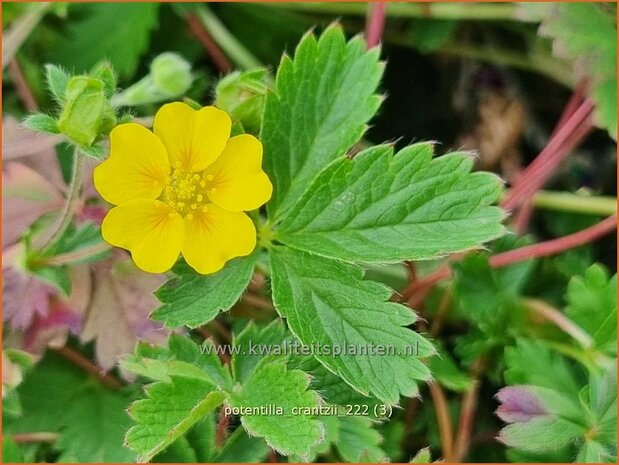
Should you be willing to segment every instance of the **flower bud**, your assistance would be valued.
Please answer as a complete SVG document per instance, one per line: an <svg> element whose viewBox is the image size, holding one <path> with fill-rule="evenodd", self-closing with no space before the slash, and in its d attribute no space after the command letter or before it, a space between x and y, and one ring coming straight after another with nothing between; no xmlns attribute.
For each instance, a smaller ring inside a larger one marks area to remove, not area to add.
<svg viewBox="0 0 619 465"><path fill-rule="evenodd" d="M155 58L151 64L150 73L140 80L122 92L114 96L112 100L112 104L117 107L124 106L131 106L155 103L180 97L189 89L193 80L190 63L179 55L171 52L166 52Z"/></svg>
<svg viewBox="0 0 619 465"><path fill-rule="evenodd" d="M159 55L153 61L150 68L152 77L157 90L162 94L170 98L178 97L184 94L189 88L193 79L191 72L191 65L183 58L175 53L167 52Z"/></svg>
<svg viewBox="0 0 619 465"><path fill-rule="evenodd" d="M216 87L216 94L215 105L232 115L234 119L240 121L244 128L249 132L257 133L260 129L265 101L266 95L268 88L269 75L266 69L261 68L242 72L235 72L228 75L221 80Z"/></svg>
<svg viewBox="0 0 619 465"><path fill-rule="evenodd" d="M65 102L58 123L59 130L70 139L79 145L89 147L102 135L107 134L116 124L115 114L106 95L105 84L99 79L83 76L69 78L65 91Z"/></svg>

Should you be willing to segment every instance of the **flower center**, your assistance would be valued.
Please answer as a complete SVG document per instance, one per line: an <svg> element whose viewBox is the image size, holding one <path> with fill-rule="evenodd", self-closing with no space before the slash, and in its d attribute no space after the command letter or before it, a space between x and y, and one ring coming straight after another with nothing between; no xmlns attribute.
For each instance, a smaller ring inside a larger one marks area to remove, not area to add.
<svg viewBox="0 0 619 465"><path fill-rule="evenodd" d="M166 203L173 209L182 216L192 217L194 212L200 211L204 212L208 211L207 205L209 202L206 193L209 182L213 179L213 175L207 175L203 172L197 173L189 173L179 168L175 168L168 177L160 200Z"/></svg>

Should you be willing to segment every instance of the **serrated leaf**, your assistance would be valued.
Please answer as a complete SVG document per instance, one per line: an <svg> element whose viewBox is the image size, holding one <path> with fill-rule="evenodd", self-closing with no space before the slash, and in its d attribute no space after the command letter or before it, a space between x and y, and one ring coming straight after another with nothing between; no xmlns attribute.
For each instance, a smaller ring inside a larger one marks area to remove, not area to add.
<svg viewBox="0 0 619 465"><path fill-rule="evenodd" d="M584 330L592 336L596 350L600 349L612 355L616 354L617 328L617 276L609 277L608 272L600 265L596 264L588 268L583 277L577 276L572 278L568 284L567 297L568 304L565 314Z"/></svg>
<svg viewBox="0 0 619 465"><path fill-rule="evenodd" d="M501 430L499 440L508 446L513 447L529 452L540 452L557 450L571 443L582 434L582 429L573 423L563 419L552 416L539 416L527 422L521 422L508 425Z"/></svg>
<svg viewBox="0 0 619 465"><path fill-rule="evenodd" d="M384 462L387 458L385 452L379 447L382 440L380 433L371 427L372 423L368 418L352 416L348 417L339 418L339 438L336 447L342 459L347 462L352 463L373 463Z"/></svg>
<svg viewBox="0 0 619 465"><path fill-rule="evenodd" d="M151 318L162 322L169 327L177 327L185 325L193 328L207 323L216 317L220 311L229 309L240 297L246 288L251 278L254 267L259 257L259 252L254 252L251 256L238 258L229 262L223 269L216 273L208 275L199 275L186 264L176 266L173 271L177 275L156 291L156 296L163 304L152 313Z"/></svg>
<svg viewBox="0 0 619 465"><path fill-rule="evenodd" d="M127 78L134 74L137 68L140 56L145 52L148 45L151 31L157 23L159 4L155 3L96 3L79 7L83 16L83 20L71 22L65 38L54 45L54 50L50 57L50 61L61 64L78 72L86 72L103 57L108 58L120 76Z"/></svg>
<svg viewBox="0 0 619 465"><path fill-rule="evenodd" d="M505 361L506 365L505 376L506 382L510 384L526 384L540 386L562 391L575 400L580 390L580 384L576 373L561 355L553 352L541 342L528 339L518 339L515 347L506 347L505 352Z"/></svg>
<svg viewBox="0 0 619 465"><path fill-rule="evenodd" d="M42 113L36 113L28 116L24 119L23 123L25 127L34 131L41 132L49 134L60 134L60 130L58 126L58 122L50 116Z"/></svg>
<svg viewBox="0 0 619 465"><path fill-rule="evenodd" d="M419 359L435 354L432 345L423 337L405 327L417 320L413 310L388 301L392 292L381 284L363 280L363 273L358 267L283 247L273 247L270 254L270 260L274 303L279 313L286 318L290 329L301 342L308 346L319 344L330 349L330 354L315 352L315 356L321 363L363 394L372 395L387 403L397 403L400 394L412 396L417 393L416 380L427 380L430 375L429 370ZM390 354L379 355L371 351L370 346L380 346ZM334 355L334 351L340 351L341 355Z"/></svg>
<svg viewBox="0 0 619 465"><path fill-rule="evenodd" d="M336 158L342 156L360 139L366 128L366 124L376 112L382 99L374 93L382 75L383 67L379 62L379 52L377 48L367 51L365 41L358 36L347 43L342 30L339 26L331 26L317 40L311 32L302 39L295 52L294 59L284 56L278 69L274 90L268 94L265 107L261 137L265 153L265 169L274 184L273 197L267 206L270 218L276 220L284 215L309 185L312 179L323 167Z"/></svg>
<svg viewBox="0 0 619 465"><path fill-rule="evenodd" d="M271 357L264 360L238 391L230 394L229 402L232 407L251 409L273 405L283 410L281 415L250 414L241 416L241 421L244 427L251 436L263 437L269 446L283 455L308 455L312 447L323 439L324 431L320 421L293 409L301 407L317 407L321 398L313 391L308 390L309 377L300 370L287 370L284 360L278 360Z"/></svg>
<svg viewBox="0 0 619 465"><path fill-rule="evenodd" d="M352 159L344 158L338 160L321 172L295 206L295 214L285 218L275 233L278 240L290 246L321 255L354 262L394 262L410 259L426 259L478 247L484 242L502 235L505 229L501 224L504 214L498 207L489 206L496 201L501 191L501 182L495 175L480 172L470 173L473 163L470 156L453 153L433 159L433 149L430 143L420 143L405 148L394 156L392 146L384 145L367 149Z"/></svg>
<svg viewBox="0 0 619 465"><path fill-rule="evenodd" d="M617 66L617 38L616 11L603 4L580 2L554 4L550 14L546 15L540 30L541 34L554 39L553 46L555 55L575 61L577 74L587 76L590 96L596 105L596 116L599 124L606 129L616 140L617 116L616 94L617 82L616 70Z"/></svg>
<svg viewBox="0 0 619 465"><path fill-rule="evenodd" d="M221 405L225 398L225 394L217 391L212 383L202 379L174 376L170 376L171 381L154 383L147 388L148 398L134 402L130 408L129 413L138 424L132 427L127 434L126 443L139 454L138 461L148 461L184 434L206 414Z"/></svg>
<svg viewBox="0 0 619 465"><path fill-rule="evenodd" d="M125 411L130 401L130 395L123 391L110 391L96 382L85 373L56 354L48 353L45 358L30 371L18 389L25 415L10 426L10 432L27 432L40 431L59 432L60 436L56 446L61 453L59 461L86 462L133 462L136 456L123 446L123 437L131 422Z"/></svg>

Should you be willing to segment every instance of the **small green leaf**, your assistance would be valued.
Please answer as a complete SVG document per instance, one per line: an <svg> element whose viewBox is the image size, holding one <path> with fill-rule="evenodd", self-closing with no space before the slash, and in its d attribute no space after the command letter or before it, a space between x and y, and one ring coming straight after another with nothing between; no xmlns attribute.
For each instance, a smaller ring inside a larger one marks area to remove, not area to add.
<svg viewBox="0 0 619 465"><path fill-rule="evenodd" d="M301 41L296 50L294 60L284 55L278 69L274 90L267 95L261 135L265 153L265 169L274 184L273 197L267 206L270 218L274 221L282 217L307 188L315 175L331 161L343 155L359 140L366 129L366 124L375 114L381 102L381 98L374 94L383 72L377 47L367 52L365 41L359 35L347 43L341 26L330 26L317 41L313 34L307 34Z"/></svg>
<svg viewBox="0 0 619 465"><path fill-rule="evenodd" d="M46 81L50 91L55 101L61 105L65 103L65 94L67 85L70 78L70 75L64 71L61 67L50 64L45 65L46 75Z"/></svg>
<svg viewBox="0 0 619 465"><path fill-rule="evenodd" d="M426 259L478 247L483 243L504 234L505 230L501 224L504 214L499 208L490 205L496 201L501 191L501 182L495 175L480 172L470 173L474 161L469 156L453 153L433 159L433 149L430 143L420 143L405 148L394 156L392 145L382 145L365 150L353 159L341 158L320 173L294 207L295 214L285 218L275 233L276 238L287 245L324 256L355 262L394 262L410 259Z"/></svg>
<svg viewBox="0 0 619 465"><path fill-rule="evenodd" d="M430 450L427 446L426 448L420 449L410 461L409 463L431 463L432 460Z"/></svg>
<svg viewBox="0 0 619 465"><path fill-rule="evenodd" d="M172 376L170 382L160 382L150 385L147 389L148 398L134 402L128 411L138 424L134 426L128 431L126 439L127 445L139 453L138 461L148 461L185 433L208 413L222 404L225 398L225 394L214 390L215 386L206 380L176 376Z"/></svg>
<svg viewBox="0 0 619 465"><path fill-rule="evenodd" d="M502 429L499 438L500 441L509 446L528 452L543 452L549 450L556 450L572 443L582 434L582 428L571 422L554 416L540 416L526 422L520 422L511 424Z"/></svg>
<svg viewBox="0 0 619 465"><path fill-rule="evenodd" d="M292 332L301 342L310 347L320 344L325 350L315 351L314 356L324 365L364 395L372 395L387 403L395 404L401 394L411 396L417 393L416 380L427 380L431 373L420 359L433 355L436 351L425 338L405 327L415 322L416 316L412 309L387 301L393 292L378 283L363 280L363 273L358 267L283 247L273 247L270 254L273 299L278 312L285 317Z"/></svg>
<svg viewBox="0 0 619 465"><path fill-rule="evenodd" d="M250 281L255 264L259 256L259 252L254 252L251 256L234 259L217 273L206 275L199 275L186 264L177 265L172 271L177 275L161 287L156 293L157 298L164 304L150 315L154 320L163 322L167 327L179 327L184 325L195 327L208 323L218 315L220 311L229 309L240 297Z"/></svg>
<svg viewBox="0 0 619 465"><path fill-rule="evenodd" d="M23 122L24 125L28 128L35 131L40 132L51 134L60 134L60 130L58 126L58 123L55 119L48 115L40 113L38 113L27 116Z"/></svg>
<svg viewBox="0 0 619 465"><path fill-rule="evenodd" d="M52 285L66 296L71 295L72 283L70 273L66 267L46 266L38 266L31 269L32 273L37 276L40 280L44 281Z"/></svg>
<svg viewBox="0 0 619 465"><path fill-rule="evenodd" d="M601 265L596 264L588 268L583 277L575 276L569 282L567 294L568 307L566 309L566 315L593 337L595 348L605 351L610 355L616 355L617 325L617 279L616 275L611 278Z"/></svg>
<svg viewBox="0 0 619 465"><path fill-rule="evenodd" d="M296 454L302 456L309 454L312 447L321 441L324 435L323 427L320 421L294 409L318 407L320 397L313 391L308 391L309 377L300 370L287 370L284 361L271 357L264 360L238 391L232 393L229 400L230 406L235 408L258 409L262 407L274 406L282 408L281 414L267 415L258 413L245 415L241 414L241 422L250 435L263 437L269 446L283 455Z"/></svg>
<svg viewBox="0 0 619 465"><path fill-rule="evenodd" d="M266 443L262 438L249 436L243 427L238 427L228 438L223 446L213 461L217 463L258 463L263 462L270 450Z"/></svg>
<svg viewBox="0 0 619 465"><path fill-rule="evenodd" d="M371 421L365 417L350 416L348 417L339 418L339 438L336 447L342 459L347 462L352 463L377 463L386 461L386 453L379 447L382 440L380 433L373 429Z"/></svg>

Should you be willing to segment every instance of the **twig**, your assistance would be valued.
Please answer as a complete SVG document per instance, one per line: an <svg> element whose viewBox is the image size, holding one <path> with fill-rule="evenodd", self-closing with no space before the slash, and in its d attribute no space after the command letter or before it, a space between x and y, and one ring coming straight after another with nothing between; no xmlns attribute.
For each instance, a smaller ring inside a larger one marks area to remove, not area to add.
<svg viewBox="0 0 619 465"><path fill-rule="evenodd" d="M68 360L95 378L108 388L116 390L120 389L124 386L122 382L110 374L103 373L97 365L80 353L68 346L63 346L65 347L53 349Z"/></svg>
<svg viewBox="0 0 619 465"><path fill-rule="evenodd" d="M585 229L569 235L497 254L489 258L490 267L498 268L529 259L540 258L555 255L562 252L591 242L617 229L617 215L612 215L595 225ZM402 299L409 300L414 295L420 292L426 292L439 282L449 278L452 273L448 262L439 268L433 273L417 282L411 283L400 293Z"/></svg>
<svg viewBox="0 0 619 465"><path fill-rule="evenodd" d="M7 436L11 438L17 443L24 443L43 442L52 443L58 440L59 434L51 432L34 432L30 433L18 433Z"/></svg>
<svg viewBox="0 0 619 465"><path fill-rule="evenodd" d="M539 299L529 298L522 298L521 300L526 307L547 320L553 323L564 332L574 338L585 349L592 347L594 341L586 332L557 309L553 307L549 304Z"/></svg>
<svg viewBox="0 0 619 465"><path fill-rule="evenodd" d="M20 65L16 59L12 59L9 63L8 69L12 78L18 95L24 106L28 112L34 112L38 111L39 107L35 97L27 82Z"/></svg>
<svg viewBox="0 0 619 465"><path fill-rule="evenodd" d="M21 46L43 17L47 10L50 6L52 2L33 4L27 12L15 20L11 26L6 32L2 34L2 70L6 67L8 63L12 61L15 55Z"/></svg>
<svg viewBox="0 0 619 465"><path fill-rule="evenodd" d="M275 308L269 299L257 294L251 293L246 293L241 300L252 306L262 310L267 310L271 311L276 309Z"/></svg>
<svg viewBox="0 0 619 465"><path fill-rule="evenodd" d="M454 462L460 462L465 458L468 453L478 398L480 382L479 379L480 375L483 370L484 363L483 359L479 358L474 363L471 369L472 375L472 386L463 394L462 403L458 428L454 445Z"/></svg>
<svg viewBox="0 0 619 465"><path fill-rule="evenodd" d="M202 44L211 58L213 62L222 73L229 73L232 69L232 65L226 56L217 44L212 38L204 26L197 17L195 14L190 14L186 16L186 21L191 31Z"/></svg>
<svg viewBox="0 0 619 465"><path fill-rule="evenodd" d="M447 288L444 293L438 305L437 311L430 328L430 334L435 337L439 334L441 330L446 317L450 311L453 298L451 288Z"/></svg>
<svg viewBox="0 0 619 465"><path fill-rule="evenodd" d="M428 384L433 401L435 409L438 424L442 455L446 462L453 462L454 458L453 426L448 404L445 394L441 386L431 380Z"/></svg>
<svg viewBox="0 0 619 465"><path fill-rule="evenodd" d="M370 49L378 45L381 41L385 23L387 3L385 2L374 2L368 4L368 11L366 23L366 34L367 48Z"/></svg>
<svg viewBox="0 0 619 465"><path fill-rule="evenodd" d="M523 172L515 186L510 190L510 194L502 203L502 207L507 210L511 210L529 199L544 184L561 162L571 151L577 145L585 138L593 128L591 117L594 106L590 101L584 101L566 121L564 125L559 129L539 155Z"/></svg>
<svg viewBox="0 0 619 465"><path fill-rule="evenodd" d="M203 26L209 33L213 39L232 61L239 67L243 69L259 68L263 66L261 62L248 51L243 45L224 25L211 11L205 4L200 4L196 6L196 13L197 17Z"/></svg>

